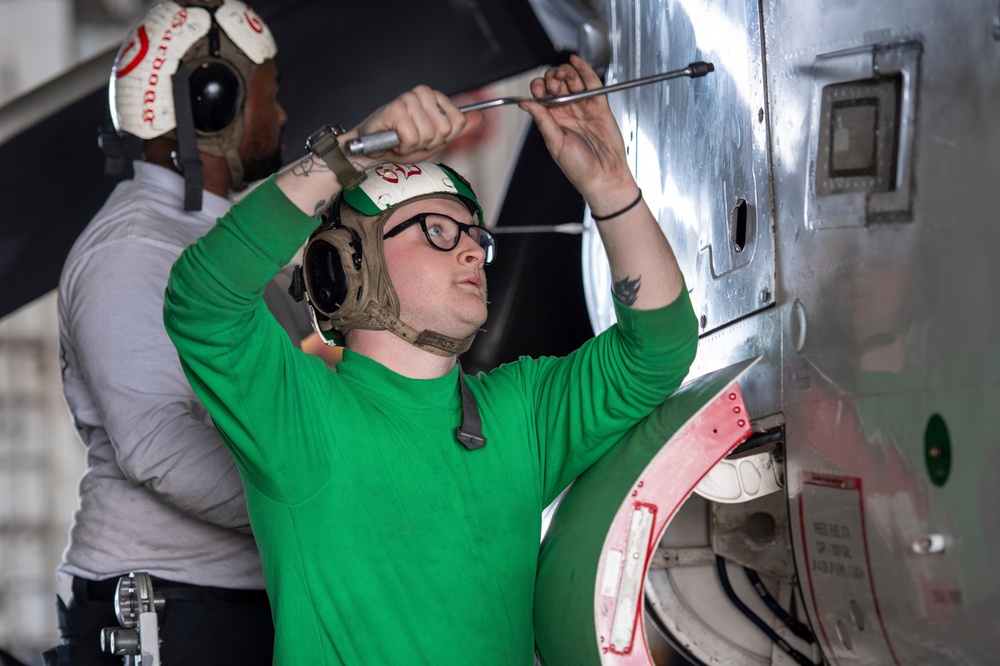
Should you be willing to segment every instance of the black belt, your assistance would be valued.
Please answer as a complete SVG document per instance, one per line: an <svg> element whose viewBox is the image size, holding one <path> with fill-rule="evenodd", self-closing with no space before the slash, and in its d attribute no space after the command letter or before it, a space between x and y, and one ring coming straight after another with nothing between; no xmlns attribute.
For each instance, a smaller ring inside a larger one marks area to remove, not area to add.
<svg viewBox="0 0 1000 666"><path fill-rule="evenodd" d="M265 590L248 590L191 585L150 576L154 593L162 593L165 600L181 600L202 603L208 598L220 599L236 603L268 603L268 598ZM90 601L111 602L115 600L119 577L95 581L74 576L73 585L73 594L79 596L86 596Z"/></svg>

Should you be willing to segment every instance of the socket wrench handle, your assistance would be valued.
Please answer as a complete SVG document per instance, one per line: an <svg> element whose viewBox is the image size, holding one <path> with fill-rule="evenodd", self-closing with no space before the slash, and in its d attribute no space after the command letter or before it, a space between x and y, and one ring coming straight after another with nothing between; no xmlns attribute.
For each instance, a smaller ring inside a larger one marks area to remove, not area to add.
<svg viewBox="0 0 1000 666"><path fill-rule="evenodd" d="M714 70L714 65L708 62L698 61L690 64L685 68L652 75L578 93L543 100L539 100L529 97L508 97L495 99L459 107L462 113L526 101L534 101L547 106L552 106L574 102L579 100L678 77L698 78L706 75ZM399 138L394 130L388 130L358 137L347 142L346 151L349 156L365 155L390 150L399 145Z"/></svg>

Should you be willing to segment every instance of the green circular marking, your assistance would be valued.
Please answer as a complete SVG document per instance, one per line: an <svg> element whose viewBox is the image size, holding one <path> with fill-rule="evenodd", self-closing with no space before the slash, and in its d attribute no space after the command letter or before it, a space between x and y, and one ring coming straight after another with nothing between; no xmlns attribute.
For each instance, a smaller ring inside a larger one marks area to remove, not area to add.
<svg viewBox="0 0 1000 666"><path fill-rule="evenodd" d="M925 431L925 443L924 448L925 460L929 476L933 484L941 488L947 480L951 470L951 445L948 430L944 420L939 414L934 414L929 418Z"/></svg>

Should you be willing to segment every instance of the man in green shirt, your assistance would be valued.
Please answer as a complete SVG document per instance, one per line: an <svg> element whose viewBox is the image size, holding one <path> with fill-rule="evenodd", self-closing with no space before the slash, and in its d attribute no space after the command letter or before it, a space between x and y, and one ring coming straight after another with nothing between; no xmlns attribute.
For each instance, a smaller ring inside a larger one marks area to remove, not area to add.
<svg viewBox="0 0 1000 666"><path fill-rule="evenodd" d="M697 337L695 318L673 253L628 167L623 140L604 96L555 107L521 102L537 124L553 157L588 203L609 256L619 323L564 358L521 359L479 376L464 376L456 361L487 317L485 265L496 252L471 187L449 168L423 161L482 120L481 112L463 115L443 93L419 86L388 103L338 141L394 129L401 142L392 152L347 159L330 132L314 134L309 155L257 188L177 261L166 293L165 322L193 387L208 409L240 468L275 619L275 664L532 664L533 653L532 602L542 509L628 430L676 390L693 360ZM307 240L303 277L317 326L326 337L343 336L347 348L336 370L292 347L259 299L264 284ZM600 87L600 79L576 56L530 83L538 100ZM329 209L329 220L318 229L316 216Z"/></svg>

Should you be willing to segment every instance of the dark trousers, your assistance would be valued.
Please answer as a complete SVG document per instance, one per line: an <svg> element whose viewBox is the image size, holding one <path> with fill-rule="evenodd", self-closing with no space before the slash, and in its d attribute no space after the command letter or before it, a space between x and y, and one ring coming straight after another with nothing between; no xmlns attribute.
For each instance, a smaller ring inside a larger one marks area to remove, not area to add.
<svg viewBox="0 0 1000 666"><path fill-rule="evenodd" d="M272 666L274 632L270 609L265 592L193 586L152 578L153 591L164 593L166 603L158 615L161 660L165 665L208 666L236 664L254 666ZM100 633L104 627L120 627L114 611L114 600L117 578L92 582L74 576L72 587L73 594L68 606L57 596L61 644L43 653L43 663L47 666L121 666L124 659L100 651Z"/></svg>

